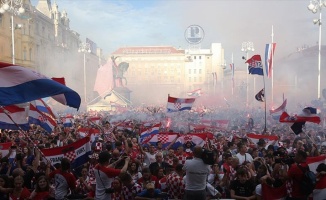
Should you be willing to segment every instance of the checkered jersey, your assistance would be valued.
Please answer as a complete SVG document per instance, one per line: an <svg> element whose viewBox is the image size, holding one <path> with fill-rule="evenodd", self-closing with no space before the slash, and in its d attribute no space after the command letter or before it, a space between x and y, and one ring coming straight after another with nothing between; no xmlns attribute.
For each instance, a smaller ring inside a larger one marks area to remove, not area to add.
<svg viewBox="0 0 326 200"><path fill-rule="evenodd" d="M176 157L178 158L179 162L179 163L184 165L186 160L187 155L184 153L182 154L177 154Z"/></svg>
<svg viewBox="0 0 326 200"><path fill-rule="evenodd" d="M164 161L167 163L172 166L173 164L173 158L175 157L171 157L167 156Z"/></svg>
<svg viewBox="0 0 326 200"><path fill-rule="evenodd" d="M115 192L111 194L111 200L123 200L124 199L123 196L122 191L118 192Z"/></svg>
<svg viewBox="0 0 326 200"><path fill-rule="evenodd" d="M183 199L183 197L185 189L185 184L182 176L181 178L177 173L173 172L170 176L167 177L167 181L166 184L167 188L167 192L170 198L173 199Z"/></svg>
<svg viewBox="0 0 326 200"><path fill-rule="evenodd" d="M123 185L122 191L122 195L125 200L130 200L134 199L135 196L142 191L142 187L139 184L135 183L130 187L131 188L124 186Z"/></svg>

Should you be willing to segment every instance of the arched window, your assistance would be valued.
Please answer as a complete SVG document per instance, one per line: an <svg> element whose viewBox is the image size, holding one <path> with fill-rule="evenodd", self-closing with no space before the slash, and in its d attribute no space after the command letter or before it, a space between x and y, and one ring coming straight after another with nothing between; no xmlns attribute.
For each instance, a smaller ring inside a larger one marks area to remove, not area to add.
<svg viewBox="0 0 326 200"><path fill-rule="evenodd" d="M30 48L29 51L29 60L32 61L32 48Z"/></svg>
<svg viewBox="0 0 326 200"><path fill-rule="evenodd" d="M26 47L24 47L23 54L23 60L27 60L27 52Z"/></svg>

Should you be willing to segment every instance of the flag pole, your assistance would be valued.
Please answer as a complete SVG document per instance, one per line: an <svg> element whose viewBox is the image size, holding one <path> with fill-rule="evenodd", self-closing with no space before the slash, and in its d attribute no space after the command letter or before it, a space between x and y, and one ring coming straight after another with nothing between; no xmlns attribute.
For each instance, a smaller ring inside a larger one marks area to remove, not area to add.
<svg viewBox="0 0 326 200"><path fill-rule="evenodd" d="M271 93L272 99L272 107L274 104L274 100L273 98L274 94L273 89L274 91L274 76L273 72L274 58L274 44L273 39L274 35L273 28L273 24L272 27L272 32L271 36L272 40L271 47L271 67L270 65L271 69L272 82L271 86L272 84L272 95Z"/></svg>
<svg viewBox="0 0 326 200"><path fill-rule="evenodd" d="M232 52L231 61L232 65L231 63L232 67L232 70L231 68L232 71L231 70L232 75L232 97L234 94L234 65L233 54Z"/></svg>
<svg viewBox="0 0 326 200"><path fill-rule="evenodd" d="M7 117L11 120L24 135L34 146L44 158L47 162L50 162L43 153L30 138L31 137L26 137L28 136L24 130L16 123L8 113L10 111L6 110L3 106L0 106L0 109L3 110L3 111ZM52 165L52 164L51 162L52 167L56 168Z"/></svg>

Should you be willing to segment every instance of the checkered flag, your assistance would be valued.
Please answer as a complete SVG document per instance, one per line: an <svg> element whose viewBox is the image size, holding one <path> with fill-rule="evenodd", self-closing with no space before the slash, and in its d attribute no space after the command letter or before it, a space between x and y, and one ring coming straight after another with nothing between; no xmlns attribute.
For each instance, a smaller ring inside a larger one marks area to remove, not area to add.
<svg viewBox="0 0 326 200"><path fill-rule="evenodd" d="M64 154L65 159L66 158L71 162L73 162L76 158L76 154L74 150L70 151L69 151Z"/></svg>

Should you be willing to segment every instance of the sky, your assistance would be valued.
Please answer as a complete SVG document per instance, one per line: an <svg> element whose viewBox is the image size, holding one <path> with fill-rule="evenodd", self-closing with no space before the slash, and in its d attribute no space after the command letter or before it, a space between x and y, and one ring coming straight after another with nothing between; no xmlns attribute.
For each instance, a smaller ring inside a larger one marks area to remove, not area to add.
<svg viewBox="0 0 326 200"><path fill-rule="evenodd" d="M275 59L284 57L293 52L299 47L304 45L313 46L318 43L318 26L313 24L313 19L320 16L308 10L309 0L163 0L54 0L58 5L60 11L66 10L70 19L70 27L81 35L82 41L87 37L94 41L108 56L119 47L130 46L149 46L166 45L187 49L188 45L184 36L186 28L191 25L199 25L204 29L205 37L201 45L204 49L210 48L210 43L221 43L225 51L226 63L231 62L231 55L234 54L234 63L242 62L241 58L245 53L241 52L241 43L247 41L253 42L255 49L255 54L264 54L265 44L272 41L272 26L274 31L273 41L277 43L275 54ZM38 0L31 0L32 4L36 7ZM322 42L326 38L323 33Z"/></svg>
<svg viewBox="0 0 326 200"><path fill-rule="evenodd" d="M198 25L202 27L205 33L205 37L200 45L202 49L209 49L212 43L221 43L224 49L226 66L232 62L232 55L236 70L246 70L246 66L242 58L246 53L241 51L242 42L250 42L254 44L255 52L249 52L249 57L255 54L260 54L264 58L265 45L273 40L276 44L274 60L276 64L295 52L301 47L305 46L312 47L318 45L319 31L318 25L314 25L313 20L319 18L319 14L314 14L307 9L311 0L55 0L60 12L66 11L70 20L70 28L80 34L80 38L85 41L86 37L95 42L99 48L103 49L105 57L109 58L111 53L121 47L132 46L171 46L185 49L190 48L185 38L185 30L191 25ZM316 81L311 78L316 76L316 70L317 54L315 63L307 63L308 67L315 69L312 76L305 76L304 82L308 83L305 92L305 97L313 99L317 90L309 88L316 88ZM282 69L283 79L277 81L285 85L294 85L294 73L297 73L299 62ZM325 26L322 26L322 44L326 42ZM36 7L38 0L31 0L32 4ZM298 98L297 93L293 97L293 101ZM326 6L322 10L325 14ZM276 65L274 69L279 70ZM289 92L285 93L290 96Z"/></svg>

